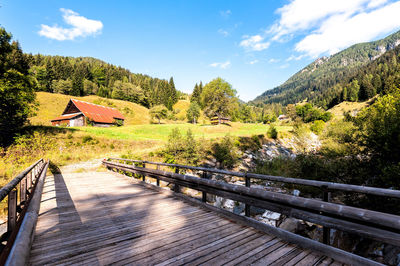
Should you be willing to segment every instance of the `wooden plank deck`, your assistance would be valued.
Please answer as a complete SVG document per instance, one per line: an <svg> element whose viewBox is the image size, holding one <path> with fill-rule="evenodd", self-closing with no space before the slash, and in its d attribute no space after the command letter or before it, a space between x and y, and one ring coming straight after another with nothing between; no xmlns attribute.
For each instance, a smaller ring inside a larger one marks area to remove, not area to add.
<svg viewBox="0 0 400 266"><path fill-rule="evenodd" d="M136 181L120 175L109 172L64 173L47 177L44 186L39 217L30 256L30 265L69 265L73 264L88 265L124 265L128 264L135 265L250 265L338 265L333 259L300 248L248 227L243 226L223 218L215 213L190 204L176 197L170 196L145 187Z"/></svg>

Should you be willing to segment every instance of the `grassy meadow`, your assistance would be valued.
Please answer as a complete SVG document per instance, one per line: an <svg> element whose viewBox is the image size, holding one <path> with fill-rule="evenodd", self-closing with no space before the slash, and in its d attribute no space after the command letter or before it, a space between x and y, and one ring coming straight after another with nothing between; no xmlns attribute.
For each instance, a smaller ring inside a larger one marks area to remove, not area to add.
<svg viewBox="0 0 400 266"><path fill-rule="evenodd" d="M270 126L262 124L246 124L233 122L230 126L226 125L222 125L196 124L196 125L187 123L183 124L159 124L137 125L118 127L103 128L95 127L85 127L75 128L76 130L88 133L91 135L98 137L102 137L111 139L128 140L145 140L166 141L170 133L174 128L178 128L183 133L185 133L189 130L191 130L195 138L203 138L208 139L219 138L229 134L232 136L247 136L265 134ZM278 132L286 132L292 129L290 126L277 126Z"/></svg>

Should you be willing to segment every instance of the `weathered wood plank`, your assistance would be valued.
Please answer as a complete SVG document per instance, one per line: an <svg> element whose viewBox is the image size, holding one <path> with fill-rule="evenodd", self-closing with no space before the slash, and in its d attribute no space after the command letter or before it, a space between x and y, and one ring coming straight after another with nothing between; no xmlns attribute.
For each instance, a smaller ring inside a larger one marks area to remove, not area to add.
<svg viewBox="0 0 400 266"><path fill-rule="evenodd" d="M210 211L188 203L159 187L154 190L149 190L138 180L111 173L102 173L100 178L96 180L97 186L85 186L91 182L97 174L81 173L49 178L45 186L36 233L31 252L30 264L34 265L109 264L119 265L126 264L138 264L142 265L155 264L165 265L170 264L194 264L214 262L234 264L253 257L268 248L267 245L276 245L275 249L287 244L278 239L265 234L254 229L237 224ZM297 256L289 252L287 261ZM295 246L290 248L296 250Z"/></svg>

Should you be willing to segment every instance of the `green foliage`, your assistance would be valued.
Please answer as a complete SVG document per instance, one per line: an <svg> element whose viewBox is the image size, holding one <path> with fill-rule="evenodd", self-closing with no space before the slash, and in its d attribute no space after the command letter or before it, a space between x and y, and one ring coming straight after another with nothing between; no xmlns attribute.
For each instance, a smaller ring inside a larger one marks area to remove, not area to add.
<svg viewBox="0 0 400 266"><path fill-rule="evenodd" d="M5 29L0 27L0 113L0 147L9 144L14 134L20 130L27 121L27 118L32 114L35 101L35 97L34 90L36 85L29 73L29 67L26 58L17 42L11 42L11 34L7 33Z"/></svg>
<svg viewBox="0 0 400 266"><path fill-rule="evenodd" d="M326 112L318 108L313 107L312 103L307 103L303 105L296 106L296 113L305 123L312 122L317 120L321 120L325 122L329 121L332 117L332 113Z"/></svg>
<svg viewBox="0 0 400 266"><path fill-rule="evenodd" d="M246 104L241 104L239 108L239 112L238 119L242 122L247 123L256 122L257 120L256 114L254 110L255 108Z"/></svg>
<svg viewBox="0 0 400 266"><path fill-rule="evenodd" d="M162 119L166 118L168 114L168 109L163 105L157 105L153 107L152 107L149 112L153 120L154 118L158 119L158 124L160 124Z"/></svg>
<svg viewBox="0 0 400 266"><path fill-rule="evenodd" d="M220 118L231 114L231 108L237 100L236 96L236 92L229 83L221 78L216 78L204 86L201 96L201 104L204 109L204 113L210 118L214 116L218 116Z"/></svg>
<svg viewBox="0 0 400 266"><path fill-rule="evenodd" d="M93 141L94 141L93 137L89 135L87 135L82 138L82 143L89 143Z"/></svg>
<svg viewBox="0 0 400 266"><path fill-rule="evenodd" d="M200 105L201 101L201 95L203 90L203 86L201 80L199 85L196 83L190 99L191 102L195 102Z"/></svg>
<svg viewBox="0 0 400 266"><path fill-rule="evenodd" d="M358 144L374 157L376 157L387 162L400 162L400 89L395 92L384 96L377 99L377 101L369 107L362 111L355 120L355 124L357 128L357 134L356 139L358 140Z"/></svg>
<svg viewBox="0 0 400 266"><path fill-rule="evenodd" d="M323 131L325 126L325 122L321 120L315 120L311 126L310 125L311 132L312 130L315 134L320 135Z"/></svg>
<svg viewBox="0 0 400 266"><path fill-rule="evenodd" d="M196 122L200 116L200 107L197 103L195 100L193 103L192 101L187 111L186 115L189 122L193 122L193 124L196 124Z"/></svg>
<svg viewBox="0 0 400 266"><path fill-rule="evenodd" d="M224 138L217 142L213 143L211 149L213 157L214 157L219 164L220 169L221 168L232 168L235 166L239 159L239 150L238 148L239 144L234 138L227 134Z"/></svg>
<svg viewBox="0 0 400 266"><path fill-rule="evenodd" d="M52 89L54 93L67 94L71 95L72 93L72 80L69 79L65 80L59 79L61 80L53 80L51 84L51 89Z"/></svg>
<svg viewBox="0 0 400 266"><path fill-rule="evenodd" d="M195 165L203 158L205 153L203 147L206 143L204 141L196 141L192 132L189 128L186 134L186 137L183 136L178 128L174 128L169 135L167 145L161 153L161 155L165 158L165 162L170 163L177 163Z"/></svg>
<svg viewBox="0 0 400 266"><path fill-rule="evenodd" d="M273 125L271 125L268 130L267 133L268 137L275 139L279 138L278 137L278 132L275 126Z"/></svg>
<svg viewBox="0 0 400 266"><path fill-rule="evenodd" d="M269 111L265 113L262 118L262 122L265 124L273 123L274 122L277 120L277 117L275 113L270 111Z"/></svg>

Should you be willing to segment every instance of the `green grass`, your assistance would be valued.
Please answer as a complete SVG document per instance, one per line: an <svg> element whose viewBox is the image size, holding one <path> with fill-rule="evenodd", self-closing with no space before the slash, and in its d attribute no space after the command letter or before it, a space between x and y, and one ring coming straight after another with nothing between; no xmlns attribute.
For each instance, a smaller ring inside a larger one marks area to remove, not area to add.
<svg viewBox="0 0 400 266"><path fill-rule="evenodd" d="M209 125L203 125L199 124L195 125L187 123L188 124L161 124L135 125L119 127L102 128L94 127L80 127L74 128L80 131L86 132L94 136L102 137L106 138L124 140L151 140L166 141L173 128L179 128L183 134L190 128L197 139L203 137L207 139L223 137L227 134L234 136L247 136L265 134L270 126L262 124L254 124L232 123L232 126L222 125L215 126ZM277 126L278 132L283 132L291 130L291 126Z"/></svg>

